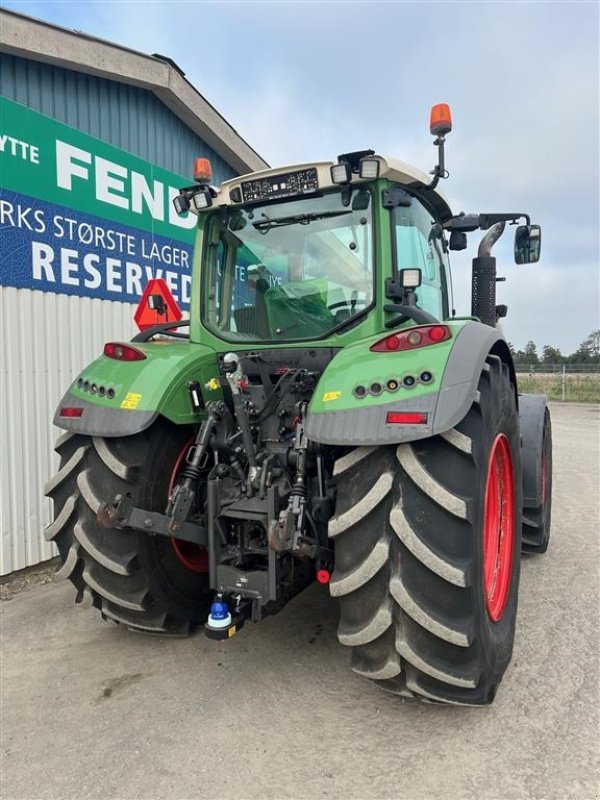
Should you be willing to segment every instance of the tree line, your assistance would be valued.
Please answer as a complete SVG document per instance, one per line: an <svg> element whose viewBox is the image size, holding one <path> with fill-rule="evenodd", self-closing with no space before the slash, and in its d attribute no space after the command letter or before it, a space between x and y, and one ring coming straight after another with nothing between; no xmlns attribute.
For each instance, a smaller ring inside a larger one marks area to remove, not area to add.
<svg viewBox="0 0 600 800"><path fill-rule="evenodd" d="M530 365L548 365L579 364L600 365L600 329L594 331L581 343L576 351L569 355L563 355L559 349L550 345L544 345L540 356L535 341L529 340L523 350L517 350L509 343L510 348L515 364Z"/></svg>

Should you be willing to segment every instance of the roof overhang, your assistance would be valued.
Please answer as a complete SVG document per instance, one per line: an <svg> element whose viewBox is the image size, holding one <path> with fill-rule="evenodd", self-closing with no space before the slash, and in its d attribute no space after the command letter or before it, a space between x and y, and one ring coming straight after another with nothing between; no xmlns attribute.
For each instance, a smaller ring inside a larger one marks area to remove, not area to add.
<svg viewBox="0 0 600 800"><path fill-rule="evenodd" d="M0 51L13 55L112 80L146 89L152 93L234 169L241 174L264 169L269 166L198 91L194 88L174 62L165 57L148 55L119 45L7 10L3 8L0 12Z"/></svg>

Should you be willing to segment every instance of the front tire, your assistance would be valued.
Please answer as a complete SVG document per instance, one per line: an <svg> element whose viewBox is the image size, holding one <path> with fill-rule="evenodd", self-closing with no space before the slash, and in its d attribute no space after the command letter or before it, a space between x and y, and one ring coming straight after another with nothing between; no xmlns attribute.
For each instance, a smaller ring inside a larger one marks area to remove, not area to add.
<svg viewBox="0 0 600 800"><path fill-rule="evenodd" d="M479 380L477 398L467 416L454 429L439 436L394 447L360 447L338 460L335 466L338 490L336 515L330 522L329 533L335 542L336 565L330 586L332 595L339 597L341 613L338 634L341 643L352 647L352 669L392 692L409 697L452 704L479 705L491 703L511 657L515 630L519 576L521 525L521 478L519 429L514 390L506 365L491 355Z"/></svg>
<svg viewBox="0 0 600 800"><path fill-rule="evenodd" d="M77 589L77 601L98 607L103 617L138 631L184 636L207 617L210 597L207 573L186 566L168 538L130 529L103 528L96 524L96 515L101 504L111 500L118 494L130 494L136 506L164 513L174 470L190 436L190 430L158 422L146 431L129 437L115 438L92 437L67 433L59 439L55 448L61 457L59 473L46 485L46 494L52 498L54 506L54 520L45 532L46 538L57 545L61 561L56 577L70 579Z"/></svg>

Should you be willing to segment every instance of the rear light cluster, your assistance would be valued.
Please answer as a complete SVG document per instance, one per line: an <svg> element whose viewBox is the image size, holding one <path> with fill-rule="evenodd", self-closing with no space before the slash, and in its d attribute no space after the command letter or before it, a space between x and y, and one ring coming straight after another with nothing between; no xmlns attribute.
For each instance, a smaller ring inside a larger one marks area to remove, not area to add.
<svg viewBox="0 0 600 800"><path fill-rule="evenodd" d="M142 351L129 345L120 343L111 342L104 345L104 355L114 360L127 361L129 362L143 360L147 358L146 354Z"/></svg>
<svg viewBox="0 0 600 800"><path fill-rule="evenodd" d="M406 375L401 378L391 378L383 383L377 381L373 382L369 387L361 384L354 387L353 393L357 399L361 399L369 395L374 396L378 396L384 391L395 392L402 388L412 389L419 384L430 384L434 379L433 375L429 370L424 370L418 375Z"/></svg>
<svg viewBox="0 0 600 800"><path fill-rule="evenodd" d="M80 390L112 400L115 396L115 391L113 388L100 385L83 378L79 378L77 381L77 386Z"/></svg>
<svg viewBox="0 0 600 800"><path fill-rule="evenodd" d="M371 346L370 350L373 352L391 352L412 350L436 344L450 339L452 335L449 327L445 325L439 325L435 325L417 326L388 336Z"/></svg>

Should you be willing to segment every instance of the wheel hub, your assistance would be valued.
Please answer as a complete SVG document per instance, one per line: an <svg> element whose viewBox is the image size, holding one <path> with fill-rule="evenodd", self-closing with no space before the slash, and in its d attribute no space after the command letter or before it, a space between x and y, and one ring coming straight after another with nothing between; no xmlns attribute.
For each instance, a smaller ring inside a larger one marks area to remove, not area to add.
<svg viewBox="0 0 600 800"><path fill-rule="evenodd" d="M491 620L496 623L502 618L508 599L510 588L513 556L515 516L514 509L514 474L510 447L507 437L503 434L498 434L492 446L489 461L485 494L483 552L483 579L487 611Z"/></svg>

